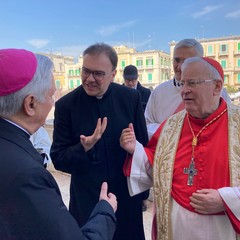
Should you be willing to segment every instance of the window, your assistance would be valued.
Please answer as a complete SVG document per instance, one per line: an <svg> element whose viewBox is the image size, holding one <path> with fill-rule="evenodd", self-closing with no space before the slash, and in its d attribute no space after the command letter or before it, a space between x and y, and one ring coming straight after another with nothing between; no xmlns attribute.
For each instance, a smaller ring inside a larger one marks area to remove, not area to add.
<svg viewBox="0 0 240 240"><path fill-rule="evenodd" d="M171 63L171 60L169 58L168 60L168 64L170 67Z"/></svg>
<svg viewBox="0 0 240 240"><path fill-rule="evenodd" d="M164 80L165 82L166 78L166 73L164 71L162 74L162 80Z"/></svg>
<svg viewBox="0 0 240 240"><path fill-rule="evenodd" d="M124 69L126 65L126 61L124 60L122 60L121 63L121 68Z"/></svg>
<svg viewBox="0 0 240 240"><path fill-rule="evenodd" d="M160 62L162 66L163 64L163 59L164 58L160 57Z"/></svg>
<svg viewBox="0 0 240 240"><path fill-rule="evenodd" d="M227 82L227 77L228 76L224 75L224 84L228 83Z"/></svg>
<svg viewBox="0 0 240 240"><path fill-rule="evenodd" d="M238 44L238 52L240 52L240 41Z"/></svg>
<svg viewBox="0 0 240 240"><path fill-rule="evenodd" d="M64 68L63 63L60 63L59 66L60 71L64 71Z"/></svg>
<svg viewBox="0 0 240 240"><path fill-rule="evenodd" d="M69 76L74 76L74 70L69 70L68 73Z"/></svg>
<svg viewBox="0 0 240 240"><path fill-rule="evenodd" d="M136 60L136 66L138 67L142 67L143 65L143 60Z"/></svg>
<svg viewBox="0 0 240 240"><path fill-rule="evenodd" d="M209 45L207 49L207 52L208 56L212 56L213 54L213 49L212 45Z"/></svg>
<svg viewBox="0 0 240 240"><path fill-rule="evenodd" d="M240 73L238 73L237 76L237 83L240 83Z"/></svg>
<svg viewBox="0 0 240 240"><path fill-rule="evenodd" d="M77 79L76 82L77 80L77 86L80 86L81 84L81 80Z"/></svg>
<svg viewBox="0 0 240 240"><path fill-rule="evenodd" d="M73 89L74 87L74 80L69 80L69 89Z"/></svg>
<svg viewBox="0 0 240 240"><path fill-rule="evenodd" d="M56 87L56 89L60 89L61 88L61 84L60 80L56 79L55 81Z"/></svg>
<svg viewBox="0 0 240 240"><path fill-rule="evenodd" d="M152 73L148 73L148 82L151 83L152 81Z"/></svg>
<svg viewBox="0 0 240 240"><path fill-rule="evenodd" d="M146 66L153 66L153 59L146 59Z"/></svg>
<svg viewBox="0 0 240 240"><path fill-rule="evenodd" d="M220 45L220 54L224 54L227 53L227 44L224 44Z"/></svg>
<svg viewBox="0 0 240 240"><path fill-rule="evenodd" d="M226 68L226 60L221 60L221 64L222 68Z"/></svg>
<svg viewBox="0 0 240 240"><path fill-rule="evenodd" d="M237 67L240 67L240 58L238 58L237 61Z"/></svg>
<svg viewBox="0 0 240 240"><path fill-rule="evenodd" d="M76 69L75 71L75 75L78 76L80 76L80 69Z"/></svg>

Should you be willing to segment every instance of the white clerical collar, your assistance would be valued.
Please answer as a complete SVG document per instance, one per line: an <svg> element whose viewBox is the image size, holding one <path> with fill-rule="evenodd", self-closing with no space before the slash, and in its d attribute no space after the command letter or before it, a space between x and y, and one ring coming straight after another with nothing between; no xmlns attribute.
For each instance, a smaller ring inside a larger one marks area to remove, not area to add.
<svg viewBox="0 0 240 240"><path fill-rule="evenodd" d="M30 134L23 128L17 124L7 119L3 118L5 120L13 125L14 125L19 128L23 130L25 132L30 136Z"/></svg>
<svg viewBox="0 0 240 240"><path fill-rule="evenodd" d="M96 96L97 99L102 99L103 98L103 94L102 96Z"/></svg>

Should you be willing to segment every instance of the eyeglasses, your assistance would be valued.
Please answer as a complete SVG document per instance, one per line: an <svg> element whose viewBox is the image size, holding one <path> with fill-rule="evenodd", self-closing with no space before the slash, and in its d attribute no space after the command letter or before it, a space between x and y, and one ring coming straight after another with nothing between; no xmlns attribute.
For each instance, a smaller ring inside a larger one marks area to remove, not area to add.
<svg viewBox="0 0 240 240"><path fill-rule="evenodd" d="M189 87L192 88L193 88L202 83L211 82L211 81L215 81L215 79L210 79L212 80L186 80L188 81L182 80L180 82L180 87L183 88L185 84Z"/></svg>
<svg viewBox="0 0 240 240"><path fill-rule="evenodd" d="M176 64L183 63L185 60L186 59L175 57L172 59L172 62Z"/></svg>
<svg viewBox="0 0 240 240"><path fill-rule="evenodd" d="M106 73L102 71L91 71L91 70L84 67L82 67L81 70L81 75L83 79L87 79L92 73L93 78L97 81L99 81L103 80L104 76L105 78Z"/></svg>

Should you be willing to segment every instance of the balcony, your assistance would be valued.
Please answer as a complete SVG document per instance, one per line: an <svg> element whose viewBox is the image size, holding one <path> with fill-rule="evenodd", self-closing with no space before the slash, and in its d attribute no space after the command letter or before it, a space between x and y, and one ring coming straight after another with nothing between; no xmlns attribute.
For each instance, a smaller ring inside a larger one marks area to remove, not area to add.
<svg viewBox="0 0 240 240"><path fill-rule="evenodd" d="M146 65L146 69L153 69L154 67L154 65Z"/></svg>
<svg viewBox="0 0 240 240"><path fill-rule="evenodd" d="M220 51L219 53L219 57L226 56L227 56L229 55L228 51Z"/></svg>
<svg viewBox="0 0 240 240"><path fill-rule="evenodd" d="M215 58L216 54L214 53L206 53L206 56L209 57Z"/></svg>
<svg viewBox="0 0 240 240"><path fill-rule="evenodd" d="M240 56L240 50L236 51L234 51L234 55L236 56Z"/></svg>

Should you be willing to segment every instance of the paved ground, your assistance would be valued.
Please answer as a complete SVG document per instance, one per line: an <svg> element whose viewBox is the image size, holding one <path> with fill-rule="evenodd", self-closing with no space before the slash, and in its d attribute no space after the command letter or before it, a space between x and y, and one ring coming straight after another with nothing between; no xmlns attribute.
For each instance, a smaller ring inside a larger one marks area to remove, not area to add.
<svg viewBox="0 0 240 240"><path fill-rule="evenodd" d="M67 174L62 173L58 171L54 170L54 168L50 166L49 169L51 173L52 173L58 184L60 188L62 195L64 203L65 203L67 207L69 203L69 192L70 176ZM146 240L151 240L151 232L152 214L152 203L151 201L147 201L147 205L148 205L147 211L143 212L144 223L144 227Z"/></svg>

